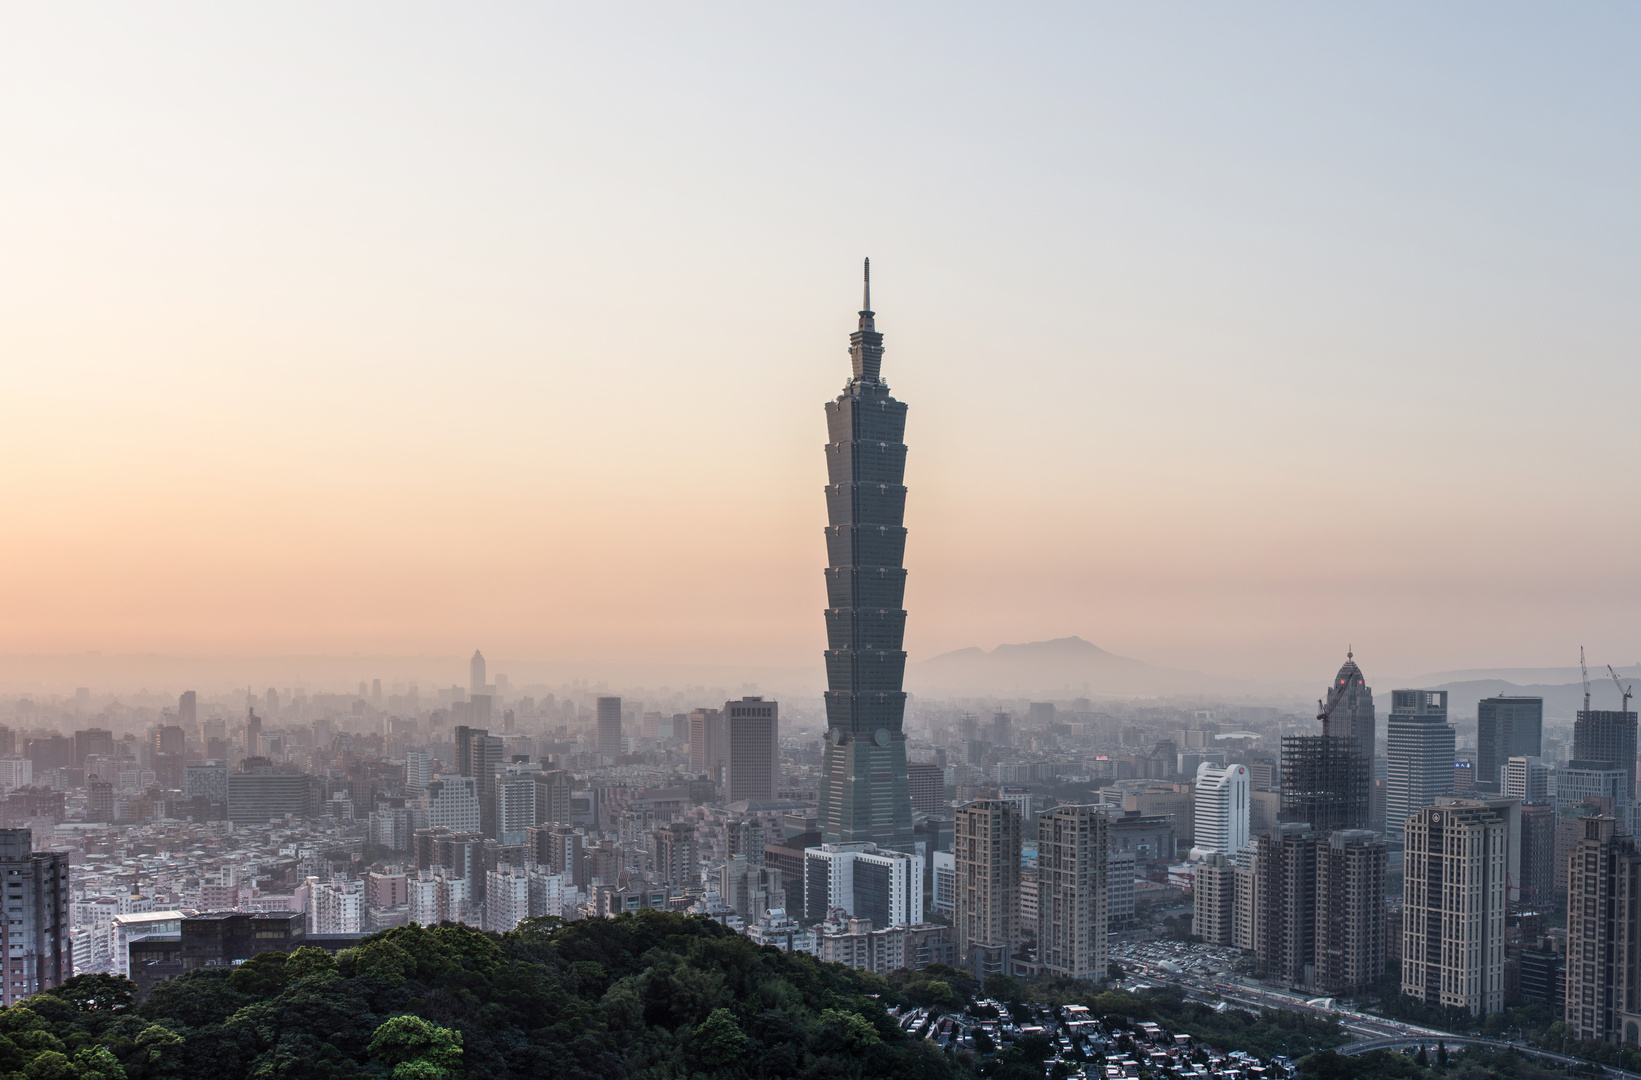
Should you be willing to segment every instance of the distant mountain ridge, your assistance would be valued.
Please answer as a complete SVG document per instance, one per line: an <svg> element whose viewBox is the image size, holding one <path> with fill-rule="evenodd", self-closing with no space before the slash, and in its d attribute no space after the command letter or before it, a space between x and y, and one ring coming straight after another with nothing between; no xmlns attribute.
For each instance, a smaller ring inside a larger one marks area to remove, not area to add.
<svg viewBox="0 0 1641 1080"><path fill-rule="evenodd" d="M1046 641L1000 645L989 651L976 647L960 649L907 665L907 688L920 693L1015 693L1048 697L1101 696L1161 696L1183 694L1247 694L1260 690L1254 683L1195 672L1157 667L1136 659L1118 656L1075 635Z"/></svg>
<svg viewBox="0 0 1641 1080"><path fill-rule="evenodd" d="M1546 719L1571 721L1583 706L1583 686L1579 669L1575 667L1476 669L1428 673L1412 679L1378 680L1374 702L1382 714L1389 709L1390 690L1396 687L1448 691L1450 717L1474 719L1480 699L1497 696L1522 696L1543 698ZM1620 693L1603 664L1590 669L1591 708L1598 710L1618 710L1621 704ZM1641 663L1623 666L1613 665L1624 685L1641 684Z"/></svg>
<svg viewBox="0 0 1641 1080"><path fill-rule="evenodd" d="M1520 685L1538 684L1549 685L1566 685L1580 682L1580 670L1576 665L1562 667L1470 669L1425 673L1412 680L1402 680L1398 686L1422 687L1451 683L1501 680ZM1613 665L1620 678L1641 678L1641 663L1626 665ZM1588 666L1592 684L1598 681L1611 682L1604 663L1592 663Z"/></svg>

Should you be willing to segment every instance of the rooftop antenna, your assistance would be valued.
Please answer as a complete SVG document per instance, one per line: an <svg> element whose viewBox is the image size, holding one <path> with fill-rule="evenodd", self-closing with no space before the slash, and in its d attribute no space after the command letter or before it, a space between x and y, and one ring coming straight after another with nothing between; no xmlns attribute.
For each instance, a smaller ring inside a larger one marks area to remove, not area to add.
<svg viewBox="0 0 1641 1080"><path fill-rule="evenodd" d="M1580 663L1584 694L1584 711L1587 715L1590 711L1591 697L1590 685L1585 658L1585 651L1583 646L1580 646Z"/></svg>
<svg viewBox="0 0 1641 1080"><path fill-rule="evenodd" d="M863 310L868 311L872 311L870 296L870 260L868 256L864 261L863 306Z"/></svg>

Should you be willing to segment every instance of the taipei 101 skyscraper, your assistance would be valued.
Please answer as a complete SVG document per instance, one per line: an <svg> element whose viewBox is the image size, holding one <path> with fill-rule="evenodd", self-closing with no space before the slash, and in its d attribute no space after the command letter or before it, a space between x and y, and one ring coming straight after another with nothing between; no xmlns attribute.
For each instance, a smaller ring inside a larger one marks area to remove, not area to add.
<svg viewBox="0 0 1641 1080"><path fill-rule="evenodd" d="M875 328L866 260L863 309L849 343L853 374L840 396L825 405L828 426L827 547L827 718L818 825L825 843L868 841L885 848L910 852L913 848L912 817L903 721L906 695L902 689L906 655L903 649L906 530L903 526L906 406L892 397L880 374L884 338Z"/></svg>

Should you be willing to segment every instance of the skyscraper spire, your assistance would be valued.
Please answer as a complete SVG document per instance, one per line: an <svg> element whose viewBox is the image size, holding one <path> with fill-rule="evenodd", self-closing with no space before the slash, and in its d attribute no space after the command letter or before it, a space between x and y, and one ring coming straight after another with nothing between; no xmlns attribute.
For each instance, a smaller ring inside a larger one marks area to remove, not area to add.
<svg viewBox="0 0 1641 1080"><path fill-rule="evenodd" d="M870 287L870 261L867 257L864 266L863 295L863 307L859 314L859 324L856 332L851 335L851 356L854 382L879 383L881 359L883 354L882 335L875 330L874 313L871 308Z"/></svg>

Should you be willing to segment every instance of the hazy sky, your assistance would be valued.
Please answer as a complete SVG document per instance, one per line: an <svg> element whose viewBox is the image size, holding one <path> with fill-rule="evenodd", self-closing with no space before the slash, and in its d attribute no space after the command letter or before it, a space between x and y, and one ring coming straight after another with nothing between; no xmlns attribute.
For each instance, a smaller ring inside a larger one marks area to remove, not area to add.
<svg viewBox="0 0 1641 1080"><path fill-rule="evenodd" d="M0 5L0 652L439 653L582 660L814 664L822 647L823 403L845 382L862 255L872 256L887 381L910 406L908 648L915 659L953 648L1078 634L1127 656L1217 672L1327 678L1348 641L1371 671L1574 662L1580 642L1601 662L1641 658L1637 401L1641 271L1641 11L1626 5L464 5L398 3Z"/></svg>

